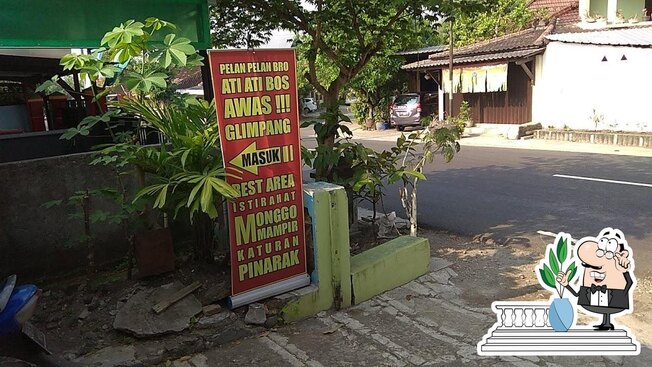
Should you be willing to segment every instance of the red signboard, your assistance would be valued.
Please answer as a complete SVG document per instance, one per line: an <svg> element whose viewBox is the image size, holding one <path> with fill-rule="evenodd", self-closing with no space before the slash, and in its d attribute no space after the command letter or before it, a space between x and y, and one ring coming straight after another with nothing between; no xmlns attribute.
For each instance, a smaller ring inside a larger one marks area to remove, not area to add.
<svg viewBox="0 0 652 367"><path fill-rule="evenodd" d="M296 80L295 50L284 49L280 50L239 50L211 51L209 55L220 133L221 148L226 172L231 175L226 180L239 192L240 197L228 203L231 256L231 271L232 293L236 295L306 273L306 258L304 228L298 99Z"/></svg>

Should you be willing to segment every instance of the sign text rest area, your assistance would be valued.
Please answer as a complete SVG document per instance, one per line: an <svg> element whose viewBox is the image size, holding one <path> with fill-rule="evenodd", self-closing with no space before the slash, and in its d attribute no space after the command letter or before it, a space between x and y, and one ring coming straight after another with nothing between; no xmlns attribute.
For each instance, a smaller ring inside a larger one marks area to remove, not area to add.
<svg viewBox="0 0 652 367"><path fill-rule="evenodd" d="M238 192L240 196L228 203L231 259L232 302L233 307L306 285L310 282L306 272L306 260L299 132L299 122L295 56L293 49L280 50L240 50L214 51L209 53L218 118L222 153L228 181Z"/></svg>

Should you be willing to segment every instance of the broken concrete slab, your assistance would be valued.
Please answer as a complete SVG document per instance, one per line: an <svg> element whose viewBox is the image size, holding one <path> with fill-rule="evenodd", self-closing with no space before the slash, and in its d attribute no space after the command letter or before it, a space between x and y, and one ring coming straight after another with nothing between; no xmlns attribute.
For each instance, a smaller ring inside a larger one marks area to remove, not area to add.
<svg viewBox="0 0 652 367"><path fill-rule="evenodd" d="M428 277L433 280L437 283L442 284L449 284L451 276L453 275L446 270L449 270L445 268L438 271L431 273L427 274Z"/></svg>
<svg viewBox="0 0 652 367"><path fill-rule="evenodd" d="M93 367L133 367L143 365L135 358L136 348L132 345L123 345L121 346L107 347L80 357L74 361L84 366Z"/></svg>
<svg viewBox="0 0 652 367"><path fill-rule="evenodd" d="M253 303L249 305L247 313L245 317L245 323L249 324L258 325L264 325L266 318L266 314L265 309L263 304L257 303Z"/></svg>
<svg viewBox="0 0 652 367"><path fill-rule="evenodd" d="M437 257L431 257L431 259L429 267L429 272L435 272L448 267L453 264L453 263L445 259Z"/></svg>
<svg viewBox="0 0 652 367"><path fill-rule="evenodd" d="M197 355L183 357L179 359L174 361L172 364L173 367L209 367L208 359L205 355L201 354L195 354Z"/></svg>
<svg viewBox="0 0 652 367"><path fill-rule="evenodd" d="M202 311L202 307L198 299L192 294L177 302L158 315L152 311L152 307L165 298L185 287L179 281L156 288L146 289L135 294L122 305L118 304L118 310L113 325L114 329L129 333L137 337L142 338L183 331L190 326L191 318L198 314Z"/></svg>
<svg viewBox="0 0 652 367"><path fill-rule="evenodd" d="M36 365L31 363L25 362L25 361L9 357L6 357L0 356L0 366L7 367L36 367Z"/></svg>
<svg viewBox="0 0 652 367"><path fill-rule="evenodd" d="M221 324L234 321L238 317L233 312L229 311L223 311L216 314L209 316L205 316L198 320L196 327L199 328L212 328L217 327Z"/></svg>

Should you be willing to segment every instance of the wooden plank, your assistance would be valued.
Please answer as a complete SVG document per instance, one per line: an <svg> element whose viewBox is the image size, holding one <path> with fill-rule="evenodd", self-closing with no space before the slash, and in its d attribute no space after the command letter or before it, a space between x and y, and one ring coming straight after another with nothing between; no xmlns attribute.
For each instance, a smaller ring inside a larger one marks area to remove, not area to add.
<svg viewBox="0 0 652 367"><path fill-rule="evenodd" d="M524 63L520 64L520 65L525 73L526 73L530 80L533 86L535 83L535 77L531 70L528 68L527 64Z"/></svg>
<svg viewBox="0 0 652 367"><path fill-rule="evenodd" d="M152 307L152 310L157 314L159 314L172 305L190 294L200 287L201 285L197 280L191 284L181 289Z"/></svg>

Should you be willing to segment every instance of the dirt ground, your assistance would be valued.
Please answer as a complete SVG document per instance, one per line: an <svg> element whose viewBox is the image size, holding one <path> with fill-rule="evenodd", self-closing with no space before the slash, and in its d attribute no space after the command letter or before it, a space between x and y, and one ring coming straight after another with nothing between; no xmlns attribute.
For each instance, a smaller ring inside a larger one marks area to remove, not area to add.
<svg viewBox="0 0 652 367"><path fill-rule="evenodd" d="M111 346L141 344L149 354L149 346L141 340L113 329L112 325L118 304L137 292L148 287L156 287L177 280L186 285L198 280L203 285L196 294L202 305L217 303L226 308L223 299L229 294L229 276L224 266L211 266L182 261L176 272L161 276L137 280L126 280L126 270L117 270L100 273L91 283L84 277L58 279L54 282L39 284L45 292L34 319L36 325L47 334L51 350L71 361L83 355ZM535 267L543 256L547 243L553 239L544 237L500 239L494 239L491 234L480 234L474 237L463 236L443 231L420 229L419 235L430 239L432 256L443 258L453 263L450 267L458 274L454 284L462 290L460 296L467 305L480 308L489 308L494 300L548 300L551 293L539 285L535 273ZM254 328L241 322L247 307L243 307L235 311L237 321L232 329L224 331L227 335L224 340L217 340L212 335L207 337L208 330L195 332L193 328L178 335L164 336L150 342L155 350L148 357L150 361L199 352L204 348L260 333L264 328ZM628 325L642 344L652 345L652 278L639 275L634 293L635 307L633 314L617 317L616 321ZM373 246L375 242L367 235L351 239L352 253L358 253ZM578 324L595 324L592 317L580 316ZM164 345L163 353L157 345Z"/></svg>
<svg viewBox="0 0 652 367"><path fill-rule="evenodd" d="M130 335L113 329L113 323L119 303L126 301L129 297L142 290L156 287L176 281L186 285L198 280L202 285L195 294L203 305L215 303L227 308L222 299L230 294L230 281L224 267L181 260L177 271L168 274L140 279L136 277L128 281L126 270L111 270L98 273L90 279L85 276L71 277L39 284L44 292L32 321L46 334L49 348L55 353L68 360L72 360L89 353L111 346L136 344L143 341ZM162 346L174 339L169 336L163 336L158 339ZM183 338L192 337L192 333L183 332ZM181 348L176 348L175 354L186 352ZM193 336L199 338L201 334Z"/></svg>

